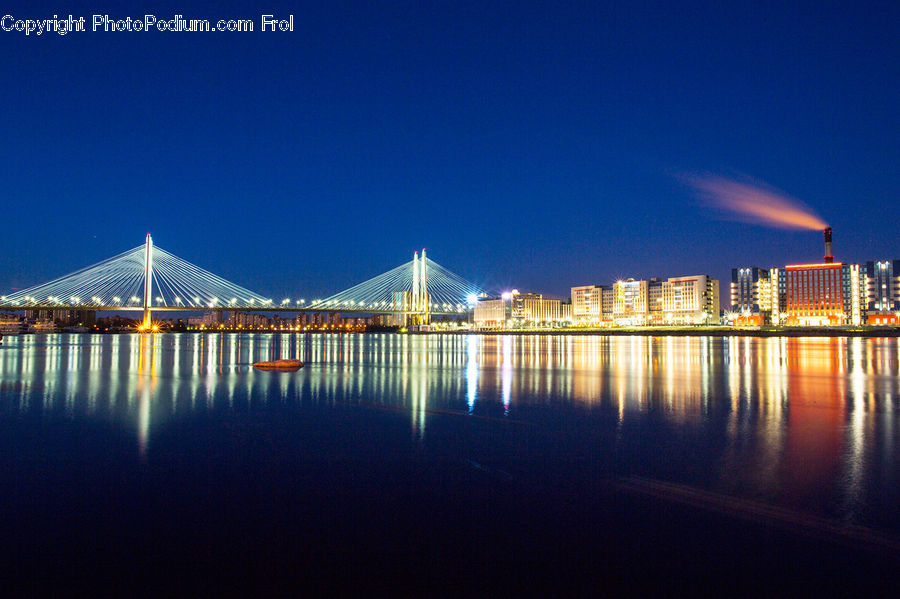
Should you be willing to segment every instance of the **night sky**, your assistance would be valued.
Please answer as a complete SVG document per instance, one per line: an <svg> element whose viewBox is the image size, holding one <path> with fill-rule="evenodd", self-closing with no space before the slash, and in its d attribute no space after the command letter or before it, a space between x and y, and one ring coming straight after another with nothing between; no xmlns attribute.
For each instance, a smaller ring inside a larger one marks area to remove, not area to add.
<svg viewBox="0 0 900 599"><path fill-rule="evenodd" d="M574 285L707 273L722 280L724 298L732 266L774 266L822 259L822 232L772 228L725 219L696 199L684 181L692 172L751 178L802 201L834 229L835 258L846 262L900 257L897 211L900 141L900 3L703 2L699 3L336 2L294 3L218 2L216 9L152 2L128 11L110 2L5 4L1 11L18 19L91 14L254 20L254 33L93 32L34 36L0 30L2 210L0 233L0 290L7 292L42 282L142 244L148 230L158 246L268 297L322 297L399 265L424 245L433 260L486 288L544 292L561 298ZM294 32L259 32L262 13L294 17Z"/></svg>

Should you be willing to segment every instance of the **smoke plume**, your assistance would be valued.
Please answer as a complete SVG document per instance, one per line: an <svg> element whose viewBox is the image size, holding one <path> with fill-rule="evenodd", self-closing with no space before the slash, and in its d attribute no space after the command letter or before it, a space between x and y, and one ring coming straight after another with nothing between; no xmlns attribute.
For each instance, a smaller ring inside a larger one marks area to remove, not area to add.
<svg viewBox="0 0 900 599"><path fill-rule="evenodd" d="M725 217L733 220L782 228L822 230L828 225L810 209L801 202L774 188L758 182L735 180L716 175L689 175L682 178L693 190L698 199L707 206L722 212Z"/></svg>

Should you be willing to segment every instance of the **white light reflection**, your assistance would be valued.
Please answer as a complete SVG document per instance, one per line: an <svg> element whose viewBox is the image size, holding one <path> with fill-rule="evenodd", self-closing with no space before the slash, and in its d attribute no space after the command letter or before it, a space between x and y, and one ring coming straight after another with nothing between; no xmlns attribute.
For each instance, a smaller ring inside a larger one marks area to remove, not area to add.
<svg viewBox="0 0 900 599"><path fill-rule="evenodd" d="M512 373L513 369L512 362L512 349L513 341L511 335L505 335L502 339L501 388L501 396L505 414L508 414L511 400L512 384Z"/></svg>
<svg viewBox="0 0 900 599"><path fill-rule="evenodd" d="M855 518L858 508L864 498L864 491L862 482L865 465L866 390L866 384L867 376L863 370L861 362L865 351L862 338L853 338L849 343L850 383L850 421L847 430L848 444L846 460L845 511L845 516L847 520L852 522Z"/></svg>
<svg viewBox="0 0 900 599"><path fill-rule="evenodd" d="M474 335L466 335L466 341L467 351L466 378L467 394L466 392L468 410L469 414L473 413L477 396L478 376L479 373L477 360L478 356L478 337Z"/></svg>
<svg viewBox="0 0 900 599"><path fill-rule="evenodd" d="M47 418L108 418L133 432L144 456L154 450L152 431L195 410L265 409L269 402L292 401L337 405L368 403L397 413L404 428L410 423L416 442L425 442L426 417L433 411L473 412L489 406L507 413L519 405L565 403L597 418L601 426L630 426L658 420L687 439L700 429L722 441L709 457L715 485L740 492L749 488L760 496L813 502L826 484L841 494L835 504L853 515L870 503L872 476L888 477L883 485L900 484L897 468L900 342L896 339L749 338L560 336L521 335L488 336L283 334L276 339L267 334L87 335L7 336L0 354L0 407ZM292 375L255 372L249 364L275 351L305 359L307 367Z"/></svg>

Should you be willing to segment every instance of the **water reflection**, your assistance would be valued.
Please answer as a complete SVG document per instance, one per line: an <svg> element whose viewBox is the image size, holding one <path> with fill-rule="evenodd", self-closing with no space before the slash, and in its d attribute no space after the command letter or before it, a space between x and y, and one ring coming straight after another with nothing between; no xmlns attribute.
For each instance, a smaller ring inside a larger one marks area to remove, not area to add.
<svg viewBox="0 0 900 599"><path fill-rule="evenodd" d="M647 469L675 461L685 469L698 460L714 485L729 491L763 497L792 496L814 507L825 501L839 505L834 509L852 521L867 503L889 501L898 496L898 369L900 346L897 339L544 336L427 336L320 334L127 335L61 335L7 337L0 349L0 417L95 418L110 420L133 431L142 456L153 451L153 431L181 417L216 410L230 412L262 408L271 403L328 405L365 403L408 413L412 438L418 443L427 443L426 425L435 414L450 412L501 418L534 419L532 407L577 411L598 427L611 426L620 432L617 451L641 453ZM254 371L252 362L282 357L301 358L308 366L292 374ZM651 455L657 442L685 455Z"/></svg>

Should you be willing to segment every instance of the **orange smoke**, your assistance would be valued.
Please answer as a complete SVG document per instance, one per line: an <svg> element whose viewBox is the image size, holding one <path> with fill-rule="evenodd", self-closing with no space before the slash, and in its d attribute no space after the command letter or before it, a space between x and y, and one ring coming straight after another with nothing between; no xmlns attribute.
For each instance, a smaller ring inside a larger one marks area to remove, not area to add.
<svg viewBox="0 0 900 599"><path fill-rule="evenodd" d="M827 227L827 224L799 201L790 197L778 190L761 183L736 181L715 175L682 177L684 181L691 186L699 199L711 207L727 212L732 219L744 222L787 228L821 230Z"/></svg>

